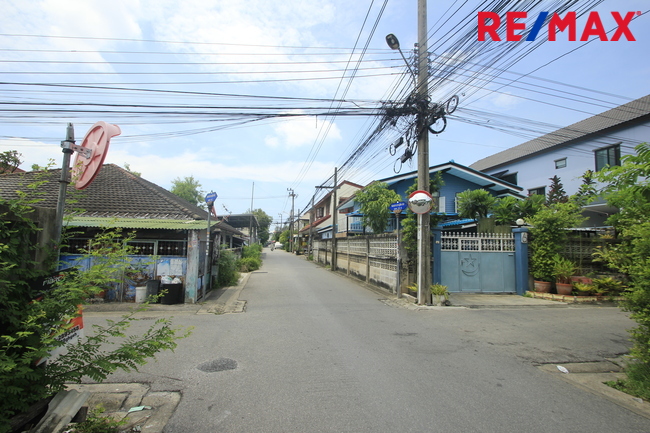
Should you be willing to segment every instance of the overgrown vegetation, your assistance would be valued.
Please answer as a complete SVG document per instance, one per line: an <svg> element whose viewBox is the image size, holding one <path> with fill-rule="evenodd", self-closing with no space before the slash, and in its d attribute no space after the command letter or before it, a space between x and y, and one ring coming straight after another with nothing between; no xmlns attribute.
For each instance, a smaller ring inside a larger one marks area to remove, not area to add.
<svg viewBox="0 0 650 433"><path fill-rule="evenodd" d="M255 244L248 246L244 246L242 250L242 257L237 262L237 267L239 272L251 272L256 270L260 268L262 264L261 256L262 248L262 244Z"/></svg>
<svg viewBox="0 0 650 433"><path fill-rule="evenodd" d="M116 420L110 417L104 416L102 415L105 411L102 406L98 406L98 407L90 411L86 420L76 424L71 424L72 428L67 432L72 433L120 433L122 430L128 423L127 419Z"/></svg>
<svg viewBox="0 0 650 433"><path fill-rule="evenodd" d="M25 410L32 404L56 393L68 382L80 382L85 376L100 382L117 369L128 371L136 370L159 351L175 349L177 339L188 335L188 331L173 327L170 319L160 319L141 335L127 335L127 329L136 318L134 312L104 327L96 327L92 335L74 342L69 342L73 321L79 314L79 305L117 280L118 276L130 265L125 256L132 252L121 231L107 231L97 236L84 257L95 264L87 271L69 271L63 279L58 272L49 287L37 286L38 279L50 276L54 268L55 251L51 248L49 258L36 260L42 254L37 243L38 227L32 216L40 197L32 195L41 181L37 181L19 193L18 199L0 199L0 279L0 330L0 433L8 431L8 419ZM53 353L65 347L64 353L58 356Z"/></svg>
<svg viewBox="0 0 650 433"><path fill-rule="evenodd" d="M219 270L217 280L217 285L220 287L227 287L236 285L240 277L237 266L237 257L234 252L226 249L221 249L218 261L218 268Z"/></svg>
<svg viewBox="0 0 650 433"><path fill-rule="evenodd" d="M565 203L555 203L543 207L533 216L528 219L527 223L531 224L530 230L531 234L530 246L531 252L530 272L535 280L550 282L555 281L555 258L560 252L567 241L569 233L567 229L580 226L584 219L581 214L581 209L573 200Z"/></svg>
<svg viewBox="0 0 650 433"><path fill-rule="evenodd" d="M608 218L608 222L616 228L620 242L604 248L599 254L600 259L604 260L611 268L628 276L629 280L629 287L625 293L623 308L631 313L631 318L637 323L637 327L630 331L634 345L631 351L631 361L626 367L627 379L619 384L631 393L645 399L650 400L650 221L647 217L650 213L650 145L643 143L636 147L636 155L623 156L621 166L607 167L594 175L595 179L606 184L601 191L608 204L619 208L620 212Z"/></svg>

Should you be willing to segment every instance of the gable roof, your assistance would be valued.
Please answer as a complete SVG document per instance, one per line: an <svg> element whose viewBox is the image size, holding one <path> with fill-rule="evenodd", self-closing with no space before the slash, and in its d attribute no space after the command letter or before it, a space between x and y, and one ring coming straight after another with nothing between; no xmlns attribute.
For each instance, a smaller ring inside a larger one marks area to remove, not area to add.
<svg viewBox="0 0 650 433"><path fill-rule="evenodd" d="M446 172L461 179L469 181L478 185L483 188L490 190L497 194L506 194L521 197L520 193L524 189L518 186L481 172L469 167L464 166L453 161L449 162L429 167L429 173L442 172ZM408 173L378 180L391 185L401 181L417 177L417 171L413 171Z"/></svg>
<svg viewBox="0 0 650 433"><path fill-rule="evenodd" d="M195 229L207 227L204 222L195 222L207 220L208 212L196 206L155 184L131 173L115 164L105 164L93 182L85 190L77 191L72 184L68 185L67 197L77 199L75 204L66 204L66 213L81 209L75 216L76 223L71 225L94 227L101 223L110 223L113 227ZM7 199L18 198L17 190L25 190L26 186L40 180L47 180L35 191L41 201L36 206L47 208L56 208L58 197L61 168L42 172L33 172L0 174L0 197ZM242 233L221 220L216 227L226 232L238 235ZM124 220L117 223L115 219ZM216 221L211 226L215 228Z"/></svg>
<svg viewBox="0 0 650 433"><path fill-rule="evenodd" d="M74 198L78 201L73 205L66 203L66 214L78 208L83 210L78 216L94 217L142 218L188 220L205 220L208 216L207 212L157 185L131 173L115 164L105 164L93 182L85 190L77 191L71 183L68 187L68 198ZM61 168L44 172L31 172L6 174L0 175L0 196L6 199L17 198L16 190L21 190L38 179L49 180L37 189L37 193L41 193L38 207L56 208Z"/></svg>
<svg viewBox="0 0 650 433"><path fill-rule="evenodd" d="M556 146L565 145L575 140L594 134L601 133L606 130L632 121L640 120L645 117L650 117L650 94L628 103L547 134L482 159L470 165L471 168L478 170L488 170L510 162L518 160L537 153L545 151Z"/></svg>

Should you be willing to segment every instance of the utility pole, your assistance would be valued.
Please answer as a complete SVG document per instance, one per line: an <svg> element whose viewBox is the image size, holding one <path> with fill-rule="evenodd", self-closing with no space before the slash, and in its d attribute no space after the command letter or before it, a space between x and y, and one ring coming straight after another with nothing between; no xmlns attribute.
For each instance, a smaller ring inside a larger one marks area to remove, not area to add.
<svg viewBox="0 0 650 433"><path fill-rule="evenodd" d="M251 203L249 221L249 227L250 245L254 244L253 243L253 234L252 229L253 225L252 220L253 222L253 208L254 188L254 181L252 184Z"/></svg>
<svg viewBox="0 0 650 433"><path fill-rule="evenodd" d="M418 214L418 230L417 234L418 252L418 301L419 305L431 303L431 294L429 288L431 284L431 262L430 243L431 239L430 228L430 214ZM427 0L418 0L418 72L417 97L423 107L428 107L428 80L429 76L428 65L427 22ZM429 143L427 119L426 112L421 108L418 114L417 127L419 132L418 143L418 189L423 191L430 192L429 169Z"/></svg>
<svg viewBox="0 0 650 433"><path fill-rule="evenodd" d="M336 252L337 240L337 230L338 214L337 209L338 205L337 200L337 167L335 167L334 176L334 185L332 197L332 256L331 271L336 271L337 267L337 256Z"/></svg>
<svg viewBox="0 0 650 433"><path fill-rule="evenodd" d="M296 196L293 189L289 188L286 190L290 192L289 196L290 196L292 200L292 204L290 218L290 227L289 246L289 251L293 253L293 229L294 207L294 200Z"/></svg>

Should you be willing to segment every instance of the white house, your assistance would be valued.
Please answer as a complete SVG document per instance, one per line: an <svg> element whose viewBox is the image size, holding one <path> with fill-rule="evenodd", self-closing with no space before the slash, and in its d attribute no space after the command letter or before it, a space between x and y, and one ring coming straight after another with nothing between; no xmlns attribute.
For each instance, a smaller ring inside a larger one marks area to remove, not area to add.
<svg viewBox="0 0 650 433"><path fill-rule="evenodd" d="M582 182L582 176L587 170L598 171L607 165L620 165L621 157L633 153L636 145L650 141L650 94L628 103L547 134L480 160L469 167L522 187L527 194L547 194L553 176L558 175L567 194L571 195L577 192ZM589 220L588 226L602 225L607 216L617 210L609 208L601 201L584 208Z"/></svg>

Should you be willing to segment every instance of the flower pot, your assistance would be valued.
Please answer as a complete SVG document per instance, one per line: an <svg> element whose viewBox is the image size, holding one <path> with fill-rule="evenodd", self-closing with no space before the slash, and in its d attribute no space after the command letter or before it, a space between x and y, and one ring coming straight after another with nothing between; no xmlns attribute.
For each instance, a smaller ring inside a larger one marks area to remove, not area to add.
<svg viewBox="0 0 650 433"><path fill-rule="evenodd" d="M534 281L534 287L536 292L545 293L550 293L551 289L551 284L550 282L540 281Z"/></svg>
<svg viewBox="0 0 650 433"><path fill-rule="evenodd" d="M556 289L558 294L561 295L572 295L573 285L569 283L562 283L556 282Z"/></svg>

